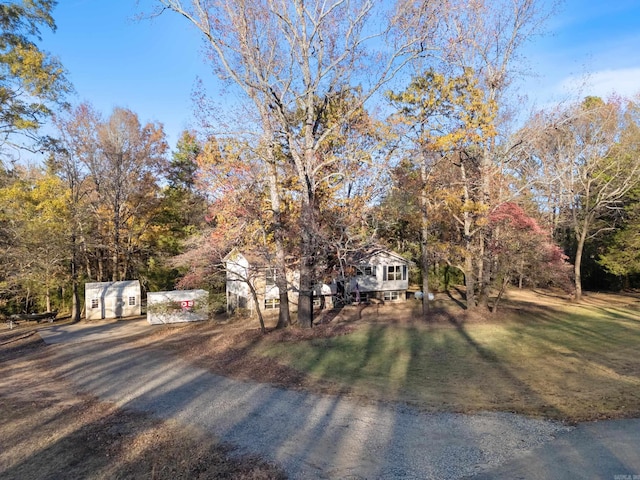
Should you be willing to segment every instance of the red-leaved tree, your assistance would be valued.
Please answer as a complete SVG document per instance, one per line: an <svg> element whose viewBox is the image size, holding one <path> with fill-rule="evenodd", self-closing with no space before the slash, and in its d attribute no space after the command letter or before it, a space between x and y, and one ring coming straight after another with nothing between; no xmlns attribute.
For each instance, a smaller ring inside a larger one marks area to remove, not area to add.
<svg viewBox="0 0 640 480"><path fill-rule="evenodd" d="M494 265L495 278L492 280L500 285L498 295L494 304L493 311L497 311L497 306L508 284L516 280L521 288L526 283L533 286L557 286L569 292L573 292L571 277L572 268L562 250L559 246L553 243L551 234L540 226L537 220L527 214L524 209L515 203L509 202L498 206L489 216L490 242L490 250Z"/></svg>

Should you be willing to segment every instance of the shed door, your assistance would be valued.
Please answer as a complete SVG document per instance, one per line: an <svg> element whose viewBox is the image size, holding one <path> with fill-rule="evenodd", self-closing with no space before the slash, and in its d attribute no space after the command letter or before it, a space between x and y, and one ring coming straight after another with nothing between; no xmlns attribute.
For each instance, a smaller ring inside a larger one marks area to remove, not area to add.
<svg viewBox="0 0 640 480"><path fill-rule="evenodd" d="M115 310L115 314L116 318L119 318L123 316L123 312L124 306L125 305L124 298L120 297L116 297Z"/></svg>

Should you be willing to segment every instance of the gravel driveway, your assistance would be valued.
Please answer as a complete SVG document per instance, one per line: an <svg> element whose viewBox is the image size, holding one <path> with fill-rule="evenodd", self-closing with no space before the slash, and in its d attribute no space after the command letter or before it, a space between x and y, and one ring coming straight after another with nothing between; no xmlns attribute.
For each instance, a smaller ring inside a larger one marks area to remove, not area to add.
<svg viewBox="0 0 640 480"><path fill-rule="evenodd" d="M490 413L475 415L448 414L424 414L405 406L383 404L364 406L346 399L285 390L262 384L234 380L212 374L160 351L137 348L127 341L128 337L154 328L143 322L108 322L96 327L70 326L41 330L40 334L47 343L58 343L52 348L61 361L59 372L77 385L79 389L125 408L148 412L208 430L223 440L238 446L241 453L254 453L281 464L292 479L332 478L367 479L453 479L480 474L489 474L536 451L571 435L572 428L557 422L533 419L506 413Z"/></svg>

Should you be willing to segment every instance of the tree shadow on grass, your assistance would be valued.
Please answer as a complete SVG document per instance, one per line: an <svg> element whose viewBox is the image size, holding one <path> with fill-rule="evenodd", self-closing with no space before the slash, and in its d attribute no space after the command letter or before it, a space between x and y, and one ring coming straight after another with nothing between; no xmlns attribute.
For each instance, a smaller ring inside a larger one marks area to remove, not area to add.
<svg viewBox="0 0 640 480"><path fill-rule="evenodd" d="M555 406L547 404L537 391L528 384L517 377L513 373L499 356L495 352L476 341L468 331L464 323L460 321L455 317L449 314L449 323L454 326L457 333L464 341L489 367L497 372L499 378L503 380L514 389L523 400L529 403L525 411L531 411L528 407L532 404L544 407L544 415L557 419L565 419L567 414Z"/></svg>

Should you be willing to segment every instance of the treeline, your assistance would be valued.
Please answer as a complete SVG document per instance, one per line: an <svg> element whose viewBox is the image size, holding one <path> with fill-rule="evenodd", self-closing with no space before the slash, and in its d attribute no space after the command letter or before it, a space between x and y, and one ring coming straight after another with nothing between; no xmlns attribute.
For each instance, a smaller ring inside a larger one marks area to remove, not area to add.
<svg viewBox="0 0 640 480"><path fill-rule="evenodd" d="M430 275L432 291L462 282L480 296L483 275L490 294L496 294L509 283L529 286L554 284L570 292L582 284L569 281L582 279L586 288L611 289L636 287L639 264L637 235L640 212L638 174L640 143L637 102L588 98L561 111L539 112L499 147L499 161L491 162L485 193L480 158L482 150L473 146L444 152L430 146L447 141L432 132L428 149L418 150L420 136L411 140L404 127L418 125L406 108L379 122L363 111L360 118L370 145L338 160L346 165L327 174L318 194L317 229L313 232L317 258L315 279L329 281L355 251L377 246L392 248L414 262L414 281L423 282L421 265ZM202 142L186 131L170 154L160 125L140 123L134 112L117 108L105 119L85 104L56 119L59 137L44 166L0 170L0 226L2 230L1 291L4 312L72 307L73 292L85 282L139 278L148 290L173 289L178 281L220 290L224 285L217 268L232 247L256 250L276 261L271 189L274 182L278 193L282 243L291 269L296 266L302 217L296 179L283 150L275 176L261 159L259 148L235 138L212 138ZM402 127L393 134L387 127L396 121Z"/></svg>
<svg viewBox="0 0 640 480"><path fill-rule="evenodd" d="M0 308L8 310L50 308L52 302L68 302L76 316L83 281L140 278L147 289L168 289L177 285L223 287L221 272L224 257L234 248L261 254L275 270L281 293L279 327L290 323L285 272L294 269L300 272L299 325L310 326L313 287L345 272L354 253L384 245L404 255L416 265L414 278L425 292L464 282L468 309L495 307L507 285L555 286L580 299L584 287L610 288L633 287L640 265L637 253L640 180L640 106L637 99L588 97L524 116L518 109L514 86L519 78L518 54L548 16L538 1L345 2L281 2L274 0L242 3L242 15L228 2L157 0L169 14L176 11L202 31L214 69L246 101L224 119L203 93L197 106L203 121L198 133L185 132L171 155L160 124L142 124L135 113L118 107L107 118L86 104L60 110L54 117L57 133L39 146L49 154L45 167L25 168L5 162L0 174L0 224L3 254L0 264Z"/></svg>
<svg viewBox="0 0 640 480"><path fill-rule="evenodd" d="M0 225L4 239L0 281L0 294L7 311L60 308L70 312L72 305L83 303L80 296L84 282L140 279L147 290L172 290L183 271L167 261L182 251L185 239L204 227L207 206L204 196L194 188L193 177L198 146L191 134L185 132L169 160L162 126L154 124L141 124L134 112L117 108L104 120L86 105L81 105L66 117L57 119L60 136L44 167L18 167L0 172Z"/></svg>

